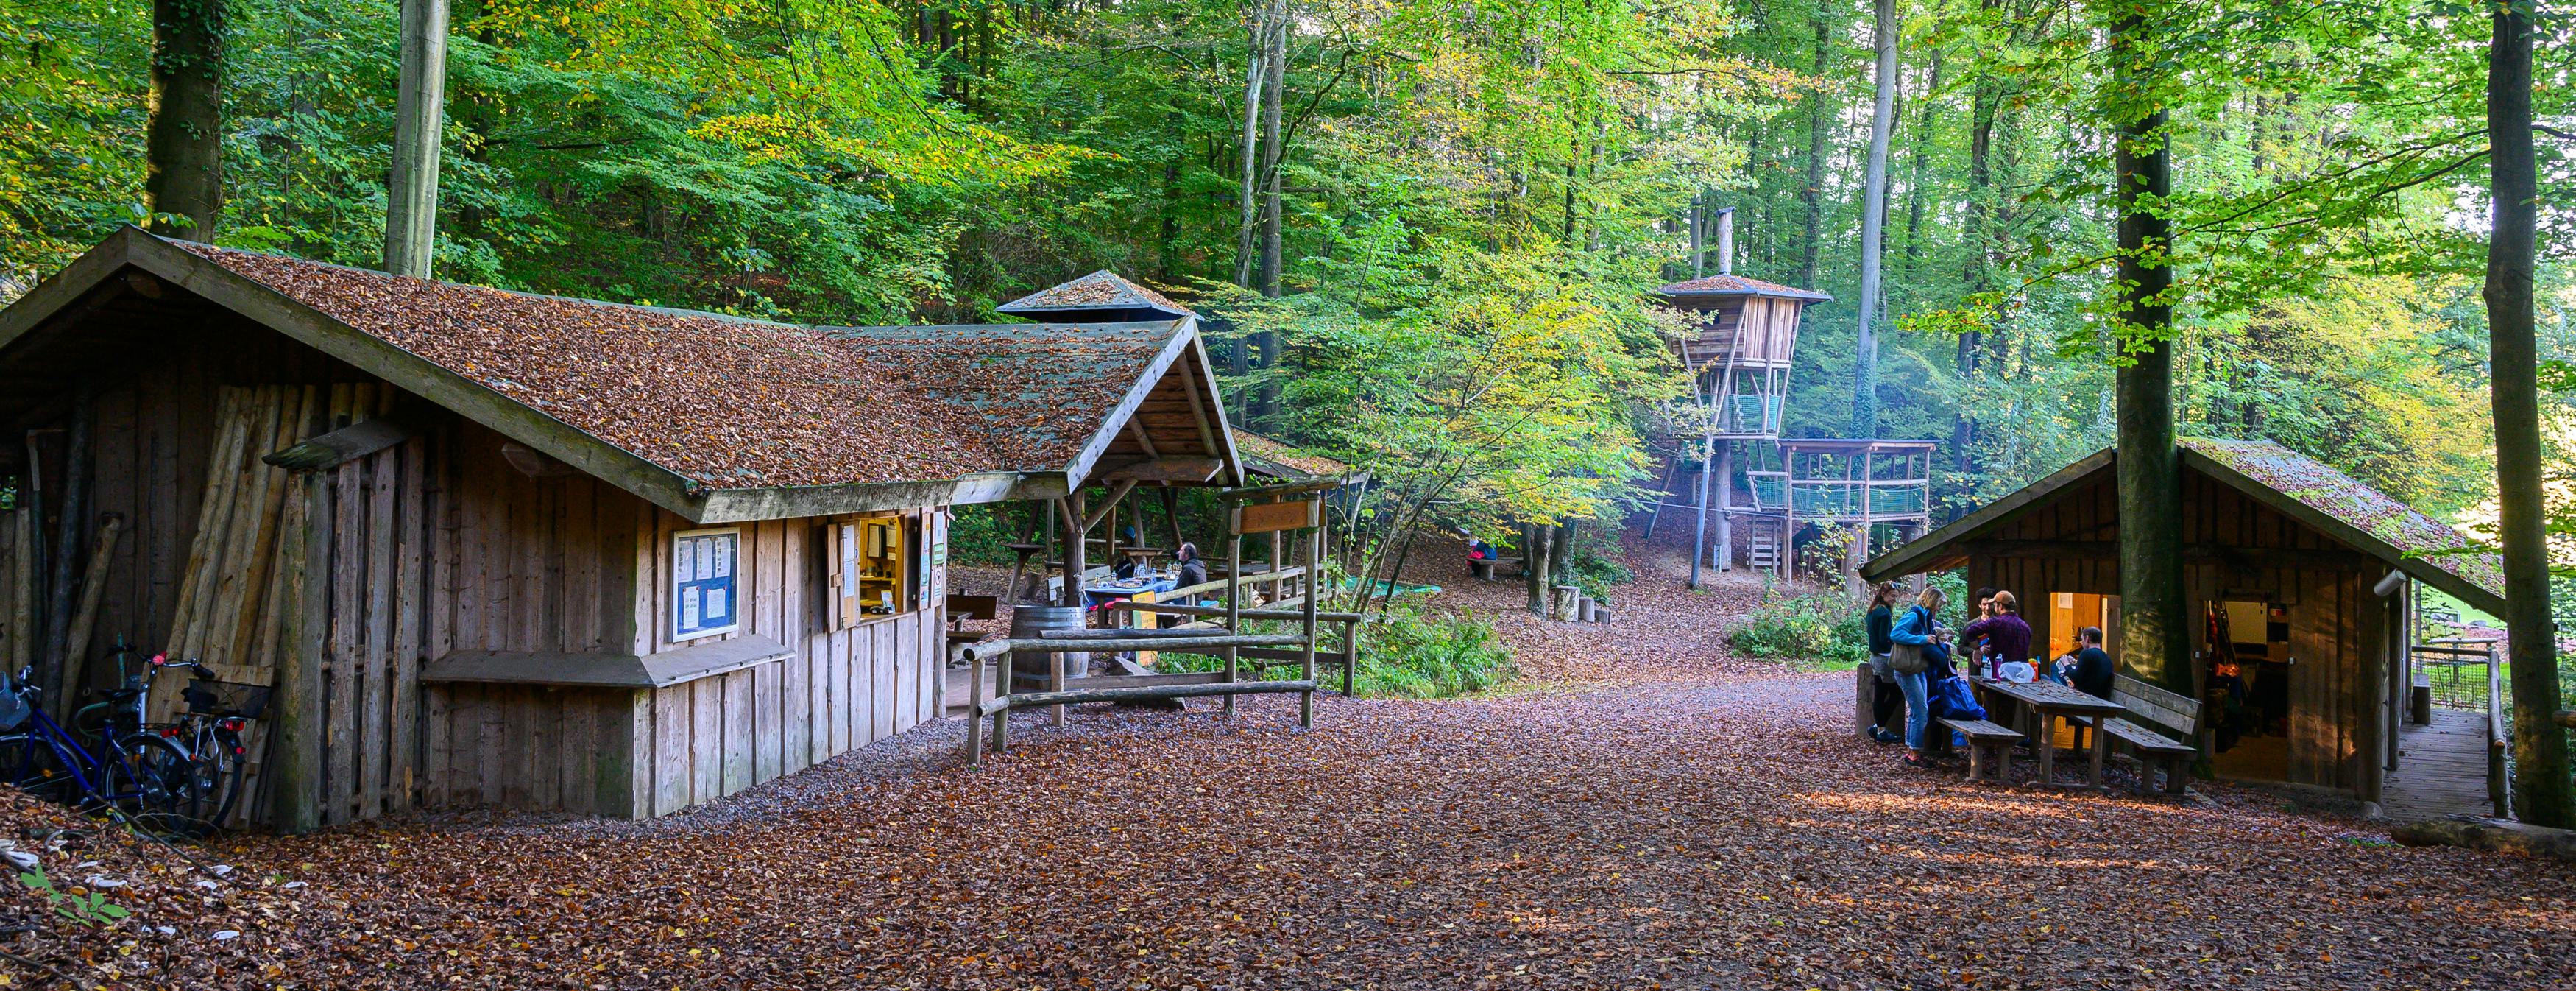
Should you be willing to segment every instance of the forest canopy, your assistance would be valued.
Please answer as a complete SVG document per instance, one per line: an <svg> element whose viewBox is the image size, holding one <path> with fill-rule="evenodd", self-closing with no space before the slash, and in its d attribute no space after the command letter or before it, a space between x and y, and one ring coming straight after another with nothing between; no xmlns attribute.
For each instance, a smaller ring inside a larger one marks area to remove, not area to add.
<svg viewBox="0 0 2576 991"><path fill-rule="evenodd" d="M1596 0L1136 0L1103 4L458 0L453 9L436 258L439 277L547 292L833 323L987 319L995 302L1104 267L1196 299L1232 365L1231 397L1249 426L1354 459L1418 504L1420 520L1501 535L1512 522L1615 519L1657 481L1670 403L1689 388L1664 343L1682 324L1649 291L1716 266L1695 218L1735 210L1735 271L1835 296L1806 311L1785 432L1848 436L1854 425L1861 185L1873 86L1871 13L1860 3L1601 3ZM2155 59L2175 163L2174 195L2153 206L2173 224L2179 416L2183 433L2272 437L2442 516L2476 520L2494 491L2481 305L2484 15L2443 0L2171 4ZM2112 281L2111 80L2101 10L2040 0L1903 0L1886 212L1884 317L1872 397L1881 435L1941 439L1936 495L1950 511L1990 499L2111 441L2113 372L2124 352ZM399 57L396 4L225 0L220 242L373 268L380 261ZM150 3L25 0L0 9L0 112L18 131L0 154L0 289L12 296L120 224L142 222L152 29ZM2558 466L2576 439L2576 295L2569 20L2542 17L2536 98L2542 133L2541 333Z"/></svg>

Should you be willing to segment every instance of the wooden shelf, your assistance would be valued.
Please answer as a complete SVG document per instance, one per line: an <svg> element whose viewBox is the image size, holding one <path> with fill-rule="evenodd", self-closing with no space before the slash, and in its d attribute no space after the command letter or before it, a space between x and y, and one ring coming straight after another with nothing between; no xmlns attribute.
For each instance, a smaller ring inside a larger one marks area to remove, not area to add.
<svg viewBox="0 0 2576 991"><path fill-rule="evenodd" d="M542 652L456 651L423 665L420 681L528 684L568 687L663 688L793 656L789 647L765 637L745 634L726 639L649 655Z"/></svg>

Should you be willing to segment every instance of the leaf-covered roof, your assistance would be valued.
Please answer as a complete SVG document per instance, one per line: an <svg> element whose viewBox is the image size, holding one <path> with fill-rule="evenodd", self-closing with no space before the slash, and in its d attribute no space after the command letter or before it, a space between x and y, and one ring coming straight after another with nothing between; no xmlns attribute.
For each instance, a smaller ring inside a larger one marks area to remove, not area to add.
<svg viewBox="0 0 2576 991"><path fill-rule="evenodd" d="M2330 466L2269 441L2202 438L2184 438L2183 447L2372 538L2400 554L2419 555L2437 567L2501 598L2505 592L2501 560L2494 554L2450 553L2468 545L2467 539L2451 527Z"/></svg>
<svg viewBox="0 0 2576 991"><path fill-rule="evenodd" d="M1667 284L1657 290L1659 294L1672 297L1745 296L1770 296L1816 302L1830 301L1833 297L1824 293L1731 274L1720 274Z"/></svg>
<svg viewBox="0 0 2576 991"><path fill-rule="evenodd" d="M1193 311L1151 289L1135 283L1106 270L1100 270L1034 293L995 308L1005 314L1037 316L1063 312L1111 310L1154 310L1166 320L1192 315Z"/></svg>
<svg viewBox="0 0 2576 991"><path fill-rule="evenodd" d="M1351 466L1338 460L1308 452L1278 440L1238 428L1232 428L1232 435L1239 454L1244 458L1247 468L1257 474L1286 479L1300 477L1340 478L1351 474Z"/></svg>
<svg viewBox="0 0 2576 991"><path fill-rule="evenodd" d="M1110 414L1189 327L1185 319L1136 324L1036 324L888 327L813 326L518 292L407 277L185 242L170 242L214 264L711 490L936 481L983 473L1067 470Z"/></svg>

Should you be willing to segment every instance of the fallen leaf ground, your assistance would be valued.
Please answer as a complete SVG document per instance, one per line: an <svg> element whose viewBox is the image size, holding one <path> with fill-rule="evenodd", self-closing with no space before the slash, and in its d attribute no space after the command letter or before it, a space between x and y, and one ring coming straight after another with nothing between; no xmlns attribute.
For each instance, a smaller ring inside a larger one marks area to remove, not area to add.
<svg viewBox="0 0 2576 991"><path fill-rule="evenodd" d="M1542 690L1436 703L1325 699L1314 731L1298 732L1286 701L1254 700L1234 717L1083 709L1062 729L1029 724L1012 753L976 771L959 766L955 723L890 741L699 810L647 823L437 820L225 843L215 851L257 878L225 920L244 934L211 952L195 941L143 983L210 987L1663 988L2535 988L2576 986L2576 868L2451 849L2396 849L2365 824L2297 810L2272 793L2219 786L2193 804L1998 789L1898 767L1889 751L1851 739L1848 676L1795 674L1724 655L1716 635L1740 582L1719 593L1657 592L1650 572L1606 629L1500 617Z"/></svg>

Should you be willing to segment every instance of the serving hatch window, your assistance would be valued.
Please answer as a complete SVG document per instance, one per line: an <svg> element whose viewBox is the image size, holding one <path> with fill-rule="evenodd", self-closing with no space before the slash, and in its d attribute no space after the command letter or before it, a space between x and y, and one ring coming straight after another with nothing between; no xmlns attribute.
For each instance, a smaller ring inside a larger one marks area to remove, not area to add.
<svg viewBox="0 0 2576 991"><path fill-rule="evenodd" d="M843 629L873 617L909 612L919 607L912 576L910 520L902 516L877 516L836 521L828 526L829 582L835 603L834 626Z"/></svg>

